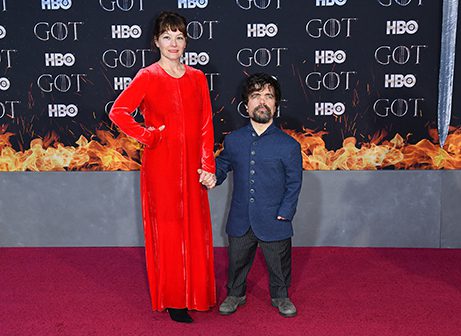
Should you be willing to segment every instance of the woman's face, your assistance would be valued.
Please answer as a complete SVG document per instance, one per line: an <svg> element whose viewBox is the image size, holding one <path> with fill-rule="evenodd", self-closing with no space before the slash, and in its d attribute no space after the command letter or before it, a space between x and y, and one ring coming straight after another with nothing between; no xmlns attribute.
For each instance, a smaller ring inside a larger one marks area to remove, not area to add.
<svg viewBox="0 0 461 336"><path fill-rule="evenodd" d="M186 46L186 39L182 32L178 30L175 31L167 30L159 36L155 42L156 46L160 49L161 58L166 58L173 61L178 61L182 55Z"/></svg>

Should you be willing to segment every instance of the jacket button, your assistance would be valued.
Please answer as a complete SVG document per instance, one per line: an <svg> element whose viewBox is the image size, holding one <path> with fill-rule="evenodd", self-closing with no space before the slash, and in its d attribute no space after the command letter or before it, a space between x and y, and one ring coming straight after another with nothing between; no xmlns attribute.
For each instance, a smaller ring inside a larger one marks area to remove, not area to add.
<svg viewBox="0 0 461 336"><path fill-rule="evenodd" d="M255 199L253 198L251 198L249 199L250 203L254 203L255 201Z"/></svg>
<svg viewBox="0 0 461 336"><path fill-rule="evenodd" d="M255 174L255 170L250 170L250 174L253 175Z"/></svg>
<svg viewBox="0 0 461 336"><path fill-rule="evenodd" d="M250 162L250 165L254 165L255 163L254 159L253 161L252 159Z"/></svg>
<svg viewBox="0 0 461 336"><path fill-rule="evenodd" d="M254 189L250 189L250 193L254 194L255 192L255 190Z"/></svg>
<svg viewBox="0 0 461 336"><path fill-rule="evenodd" d="M256 153L253 149L251 152L251 155L255 155Z"/></svg>

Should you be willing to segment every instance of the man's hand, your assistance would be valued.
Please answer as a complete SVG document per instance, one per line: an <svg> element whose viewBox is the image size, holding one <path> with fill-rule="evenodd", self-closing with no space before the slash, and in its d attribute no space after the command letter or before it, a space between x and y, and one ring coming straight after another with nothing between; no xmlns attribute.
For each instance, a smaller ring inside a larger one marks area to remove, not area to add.
<svg viewBox="0 0 461 336"><path fill-rule="evenodd" d="M209 189L211 189L215 187L216 183L216 178L215 174L210 173L201 169L198 169L197 171L199 175L199 182Z"/></svg>

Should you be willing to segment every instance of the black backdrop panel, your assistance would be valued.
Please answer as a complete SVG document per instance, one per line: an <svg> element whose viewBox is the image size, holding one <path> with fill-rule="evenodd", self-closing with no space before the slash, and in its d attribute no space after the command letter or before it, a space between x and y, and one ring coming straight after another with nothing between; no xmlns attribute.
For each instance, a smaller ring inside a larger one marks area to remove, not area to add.
<svg viewBox="0 0 461 336"><path fill-rule="evenodd" d="M278 124L303 143L305 169L436 169L448 167L424 159L403 163L414 146L425 140L434 146L418 148L430 157L437 146L437 108L442 0L376 0L372 1L330 0L293 1L281 0L160 0L116 0L82 1L60 0L24 1L0 0L0 126L1 170L99 170L138 169L140 146L119 135L107 117L111 104L140 68L157 60L159 54L150 50L152 19L163 10L177 11L187 18L189 40L184 62L202 70L207 76L213 105L216 145L217 149L225 134L243 125L248 121L240 96L242 79L250 73L266 72L278 77L282 87L283 100L279 110ZM38 165L40 154L34 154L33 148L46 152L45 156L72 156L73 164ZM103 164L101 157L121 154L125 158L124 165ZM380 160L380 156L396 152L396 138L403 140L397 147L401 159ZM456 111L451 123L456 130L461 123ZM340 165L337 158L348 152L348 162ZM372 164L361 164L363 156L372 157ZM70 150L71 154L55 153L55 149ZM357 153L349 152L351 142ZM86 156L80 156L84 150L92 152Z"/></svg>

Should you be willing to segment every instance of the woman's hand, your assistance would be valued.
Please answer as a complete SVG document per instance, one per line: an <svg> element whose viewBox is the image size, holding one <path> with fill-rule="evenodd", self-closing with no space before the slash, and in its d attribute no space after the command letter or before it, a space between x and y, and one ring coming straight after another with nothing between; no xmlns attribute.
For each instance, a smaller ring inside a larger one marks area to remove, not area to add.
<svg viewBox="0 0 461 336"><path fill-rule="evenodd" d="M147 147L147 148L151 149L155 148L157 144L158 144L162 137L162 132L165 128L165 125L163 125L158 128L156 128L152 126L148 127L147 130L149 132L147 140L145 143Z"/></svg>
<svg viewBox="0 0 461 336"><path fill-rule="evenodd" d="M154 130L163 131L165 129L165 125L161 125L157 130L156 128L152 126L148 127L148 130L151 131L156 131Z"/></svg>
<svg viewBox="0 0 461 336"><path fill-rule="evenodd" d="M215 174L210 173L201 169L198 169L197 171L199 175L199 182L209 189L211 189L215 187L216 183L216 178Z"/></svg>

